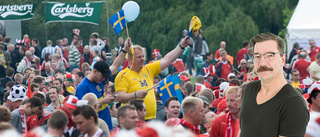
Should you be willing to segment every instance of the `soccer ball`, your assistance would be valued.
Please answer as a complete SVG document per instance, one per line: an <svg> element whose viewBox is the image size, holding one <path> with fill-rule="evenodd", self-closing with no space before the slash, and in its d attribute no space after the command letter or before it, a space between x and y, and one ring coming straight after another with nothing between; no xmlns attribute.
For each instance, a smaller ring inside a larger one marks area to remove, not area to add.
<svg viewBox="0 0 320 137"><path fill-rule="evenodd" d="M23 100L27 98L26 93L27 92L25 88L22 86L18 85L14 85L11 89L10 94L8 97L8 99L12 101Z"/></svg>

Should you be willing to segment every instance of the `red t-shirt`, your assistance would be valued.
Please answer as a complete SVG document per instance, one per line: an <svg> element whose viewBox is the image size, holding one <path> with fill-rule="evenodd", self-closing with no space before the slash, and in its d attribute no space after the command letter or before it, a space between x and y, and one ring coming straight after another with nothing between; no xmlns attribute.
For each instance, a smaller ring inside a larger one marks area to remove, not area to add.
<svg viewBox="0 0 320 137"><path fill-rule="evenodd" d="M210 129L208 137L224 137L226 126L227 125L227 121L226 114L222 115L214 119L211 126L211 129ZM240 129L239 122L238 122L234 119L232 119L231 122L233 130L233 137L237 137L239 130Z"/></svg>
<svg viewBox="0 0 320 137"><path fill-rule="evenodd" d="M320 52L320 48L316 46L315 47L314 49L310 49L310 53L309 54L311 61L314 61L315 59L316 54Z"/></svg>
<svg viewBox="0 0 320 137"><path fill-rule="evenodd" d="M308 61L304 59L300 59L296 61L295 61L293 65L293 69L297 69L299 71L300 75L300 80L302 80L306 78L308 75L309 77L309 71L308 73L307 69L311 63L311 62Z"/></svg>
<svg viewBox="0 0 320 137"><path fill-rule="evenodd" d="M221 49L218 49L215 53L215 59L218 59L220 56L219 50Z"/></svg>
<svg viewBox="0 0 320 137"><path fill-rule="evenodd" d="M237 65L241 65L240 64L241 59L243 59L245 54L249 51L245 48L243 48L239 50L236 56L236 61Z"/></svg>
<svg viewBox="0 0 320 137"><path fill-rule="evenodd" d="M212 88L211 84L206 81L205 81L203 85L205 85L206 89L207 88L213 89Z"/></svg>
<svg viewBox="0 0 320 137"><path fill-rule="evenodd" d="M220 78L225 78L223 79L228 80L228 76L230 73L231 68L228 62L223 63L221 62L220 62L216 64L215 69L217 70L219 66L220 63L222 63L222 68Z"/></svg>
<svg viewBox="0 0 320 137"><path fill-rule="evenodd" d="M35 128L44 125L42 124L46 124L47 123L43 123L50 118L51 114L51 112L49 112L47 113L43 116L39 119L41 120L38 119L37 115L33 115L28 117L27 120L27 124L28 130L31 130Z"/></svg>

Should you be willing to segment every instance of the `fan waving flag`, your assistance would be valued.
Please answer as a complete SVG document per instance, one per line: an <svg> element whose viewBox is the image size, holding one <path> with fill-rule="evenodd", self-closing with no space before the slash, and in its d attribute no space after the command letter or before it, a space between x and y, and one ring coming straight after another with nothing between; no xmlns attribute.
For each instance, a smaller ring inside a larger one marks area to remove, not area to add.
<svg viewBox="0 0 320 137"><path fill-rule="evenodd" d="M114 15L113 15L109 21L110 23L113 27L115 31L116 35L117 35L122 31L125 26L126 21L125 23L125 21L124 10L121 10L118 12Z"/></svg>
<svg viewBox="0 0 320 137"><path fill-rule="evenodd" d="M171 97L177 97L180 103L182 102L183 98L182 93L180 89L180 79L177 75L172 76L170 75L165 78L161 81L160 82L158 89L159 96L160 96L163 103L163 106L166 100Z"/></svg>

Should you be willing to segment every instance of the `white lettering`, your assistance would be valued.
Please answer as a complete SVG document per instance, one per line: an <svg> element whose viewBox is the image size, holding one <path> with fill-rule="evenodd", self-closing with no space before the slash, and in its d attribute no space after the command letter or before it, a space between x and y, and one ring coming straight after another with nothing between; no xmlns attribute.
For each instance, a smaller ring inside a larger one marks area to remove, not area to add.
<svg viewBox="0 0 320 137"><path fill-rule="evenodd" d="M94 9L95 8L89 7L91 3L86 3L86 7L81 7L76 4L75 4L72 6L69 5L71 4L65 5L65 3L58 3L54 5L53 6L51 9L51 14L54 16L60 16L58 17L63 18L67 16L79 17L92 16Z"/></svg>

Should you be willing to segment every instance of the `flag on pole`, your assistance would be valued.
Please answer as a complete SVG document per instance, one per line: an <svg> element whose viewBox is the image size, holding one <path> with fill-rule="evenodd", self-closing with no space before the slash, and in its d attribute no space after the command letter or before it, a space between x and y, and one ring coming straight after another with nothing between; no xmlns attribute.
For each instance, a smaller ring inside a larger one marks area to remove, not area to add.
<svg viewBox="0 0 320 137"><path fill-rule="evenodd" d="M180 103L182 102L183 98L182 93L180 89L180 79L177 74L173 76L170 75L165 78L162 80L160 82L158 89L159 96L160 96L163 103L164 106L166 100L171 97L177 97Z"/></svg>
<svg viewBox="0 0 320 137"><path fill-rule="evenodd" d="M30 98L32 97L32 93L30 84L31 82L29 77L28 79L28 86L27 93L27 97Z"/></svg>
<svg viewBox="0 0 320 137"><path fill-rule="evenodd" d="M125 23L125 21L124 10L121 10L118 12L114 15L113 15L109 21L110 23L113 27L115 31L116 35L117 35L122 31L125 26L126 21Z"/></svg>

